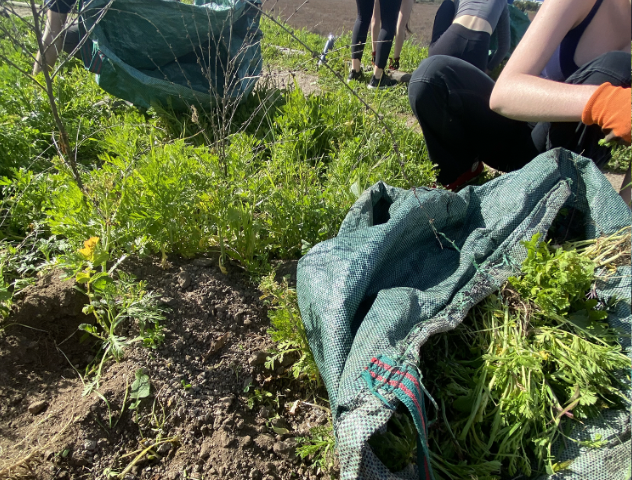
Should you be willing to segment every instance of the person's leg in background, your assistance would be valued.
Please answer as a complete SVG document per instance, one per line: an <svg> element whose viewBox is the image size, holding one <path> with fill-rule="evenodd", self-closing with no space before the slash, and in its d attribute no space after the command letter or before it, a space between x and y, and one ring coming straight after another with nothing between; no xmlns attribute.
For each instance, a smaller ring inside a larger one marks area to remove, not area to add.
<svg viewBox="0 0 632 480"><path fill-rule="evenodd" d="M375 0L374 5L373 14L371 24L372 51L372 65L376 64L375 63L375 58L379 33L381 29L380 3L381 2Z"/></svg>
<svg viewBox="0 0 632 480"><path fill-rule="evenodd" d="M376 50L376 64L374 68L374 78L379 86L381 80L386 66L396 31L397 20L401 4L401 0L380 0L381 29L378 38L378 44ZM391 81L384 82L390 84L385 86L390 86ZM368 85L371 87L372 82Z"/></svg>
<svg viewBox="0 0 632 480"><path fill-rule="evenodd" d="M33 75L37 75L45 68L51 69L56 62L59 55L63 47L63 29L66 21L67 15L50 10L48 10L47 14L45 30L42 37L43 53L38 50L35 62L33 68Z"/></svg>
<svg viewBox="0 0 632 480"><path fill-rule="evenodd" d="M399 62L404 41L405 40L408 27L408 23L412 12L413 0L402 0L398 17L395 40L393 50L392 61L390 65L390 69L399 70Z"/></svg>
<svg viewBox="0 0 632 480"><path fill-rule="evenodd" d="M447 56L435 56L424 60L412 75L409 85L409 100L411 107L421 126L430 158L440 169L438 180L444 185L452 185L470 171L477 162L483 162L501 171L510 171L522 167L538 154L531 138L531 129L527 123L509 119L493 112L489 107L489 100L494 83L484 72L464 60Z"/></svg>
<svg viewBox="0 0 632 480"><path fill-rule="evenodd" d="M75 0L49 0L44 4L47 9L46 23L44 33L42 37L43 53L39 51L36 56L36 60L33 66L33 74L36 75L41 72L43 68L51 69L56 62L59 55L63 48L64 36L64 28L66 21L67 15L73 8Z"/></svg>
<svg viewBox="0 0 632 480"><path fill-rule="evenodd" d="M453 22L456 11L456 6L452 0L444 0L438 9L434 20L429 51L429 55L432 48L439 38L443 35Z"/></svg>
<svg viewBox="0 0 632 480"><path fill-rule="evenodd" d="M352 56L352 69L349 75L349 80L361 78L361 61L371 21L373 10L374 0L356 0L357 10L357 18L353 29L351 50Z"/></svg>

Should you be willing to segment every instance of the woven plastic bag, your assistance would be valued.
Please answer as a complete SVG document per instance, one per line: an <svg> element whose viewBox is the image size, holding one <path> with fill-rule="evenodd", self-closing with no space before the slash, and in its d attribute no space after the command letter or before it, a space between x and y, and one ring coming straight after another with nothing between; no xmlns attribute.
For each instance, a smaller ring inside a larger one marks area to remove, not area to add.
<svg viewBox="0 0 632 480"><path fill-rule="evenodd" d="M458 327L471 307L496 290L512 275L518 273L527 251L521 243L539 232L544 236L562 207L571 207L582 214L586 239L614 233L632 222L630 210L592 161L562 149L558 149L542 154L520 170L502 176L480 187L468 187L458 193L434 189L401 190L379 183L364 192L351 209L340 228L338 236L313 247L298 264L297 287L299 305L309 342L328 392L343 479L433 479L426 439L423 379L417 368L424 343L432 335ZM609 445L594 451L575 444L563 451L559 445L560 461L572 460L568 469L551 476L556 479L624 480L630 472L630 416L628 411L606 411L601 419L580 426L573 435L582 440L600 432ZM413 466L396 473L390 472L375 455L367 442L374 432L383 430L398 404L406 405L418 429L418 468ZM617 312L609 316L610 324L630 330L630 267L624 267L611 283L598 285L598 294L605 298L615 295L621 300ZM621 341L630 353L630 338Z"/></svg>
<svg viewBox="0 0 632 480"><path fill-rule="evenodd" d="M80 27L90 36L82 49L82 58L87 69L96 74L96 81L108 93L142 107L148 108L153 105L167 106L177 110L188 110L191 105L205 107L213 105L220 99L231 99L240 102L253 89L262 67L260 40L262 36L259 26L260 13L255 4L242 0L218 0L211 2L196 1L195 5L169 0L93 0L84 4L80 12Z"/></svg>
<svg viewBox="0 0 632 480"><path fill-rule="evenodd" d="M510 49L506 58L509 58L526 32L530 24L529 16L513 5L509 4L508 7L510 19ZM490 39L490 50L495 51L498 47L498 37L497 30L494 30Z"/></svg>

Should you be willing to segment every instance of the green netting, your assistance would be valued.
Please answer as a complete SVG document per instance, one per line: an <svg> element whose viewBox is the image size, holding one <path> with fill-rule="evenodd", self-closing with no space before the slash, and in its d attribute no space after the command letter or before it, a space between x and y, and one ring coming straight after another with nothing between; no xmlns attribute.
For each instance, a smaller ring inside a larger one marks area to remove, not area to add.
<svg viewBox="0 0 632 480"><path fill-rule="evenodd" d="M252 90L261 71L262 65L259 24L260 12L255 5L244 0L218 0L210 3L196 0L196 6L169 0L92 0L85 5L81 12L82 26L89 34L89 40L81 51L86 68L95 73L97 82L108 93L146 108L154 105L169 106L175 109L188 109L192 105L207 107L216 103L219 98L241 100Z"/></svg>
<svg viewBox="0 0 632 480"><path fill-rule="evenodd" d="M527 14L526 14L513 5L508 5L510 20L510 49L507 55L507 59L511 55L524 35L530 24L530 21ZM490 50L494 52L497 48L498 42L498 35L496 29L492 34L490 41Z"/></svg>
<svg viewBox="0 0 632 480"><path fill-rule="evenodd" d="M540 232L545 235L561 207L572 207L584 214L586 239L609 234L631 224L631 212L592 161L559 148L539 156L519 171L506 174L480 187L468 187L457 194L442 190L419 188L414 192L391 187L380 182L363 193L345 218L337 237L315 246L299 263L297 283L299 305L311 347L329 394L343 479L432 478L425 450L425 417L422 379L417 367L424 343L430 336L456 328L471 307L499 288L509 276L516 274L527 253L521 242ZM575 435L582 438L600 432L610 445L594 452L575 445L558 452L561 459L573 459L569 469L551 478L605 480L628 478L630 459L630 417L627 411L611 411L592 424L581 425ZM367 442L373 433L384 428L394 409L401 401L409 408L420 434L420 469L409 468L394 475L376 458ZM625 300L609 321L630 327L630 268L610 284L599 285L601 296L615 295ZM624 345L629 349L629 338Z"/></svg>

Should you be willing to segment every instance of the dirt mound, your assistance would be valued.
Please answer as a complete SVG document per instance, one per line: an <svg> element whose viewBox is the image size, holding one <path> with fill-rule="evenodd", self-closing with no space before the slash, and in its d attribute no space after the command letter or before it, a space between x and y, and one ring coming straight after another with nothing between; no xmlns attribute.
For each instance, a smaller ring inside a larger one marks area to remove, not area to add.
<svg viewBox="0 0 632 480"><path fill-rule="evenodd" d="M107 364L97 394L82 396L84 386L70 363L81 373L94 352L95 345L79 343L76 326L87 320L80 312L87 298L53 272L23 293L18 305L0 333L0 382L0 448L3 453L0 473L43 479L62 478L104 478L108 472L126 473L121 478L131 479L220 478L315 478L321 475L309 469L295 457L296 436L306 435L311 427L328 422L325 412L303 401L310 399L304 385L286 375L290 361L271 372L264 368L265 350L271 346L268 334L269 320L258 290L236 266L226 275L219 271L217 258L204 258L187 261L174 259L166 271L151 261L129 261L122 267L148 283L148 289L160 293L163 304L168 307L164 343L154 351L138 346L129 349L123 362ZM133 411L128 390L138 370L149 376L152 393ZM299 400L296 415L289 415L288 408ZM25 460L22 465L9 471L2 469ZM291 275L295 264L281 265ZM152 447L133 464L133 460L148 447Z"/></svg>

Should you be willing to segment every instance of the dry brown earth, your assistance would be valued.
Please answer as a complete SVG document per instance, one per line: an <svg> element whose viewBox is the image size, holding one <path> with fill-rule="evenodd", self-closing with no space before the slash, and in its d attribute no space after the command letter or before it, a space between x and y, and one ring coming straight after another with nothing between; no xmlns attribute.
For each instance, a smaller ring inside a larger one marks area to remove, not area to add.
<svg viewBox="0 0 632 480"><path fill-rule="evenodd" d="M338 35L352 29L355 22L357 12L355 0L266 0L263 5L264 10L286 21L295 28L304 28L310 31L324 35L331 33ZM435 3L414 3L409 25L414 39L422 45L429 45L434 17L439 6L439 2Z"/></svg>

